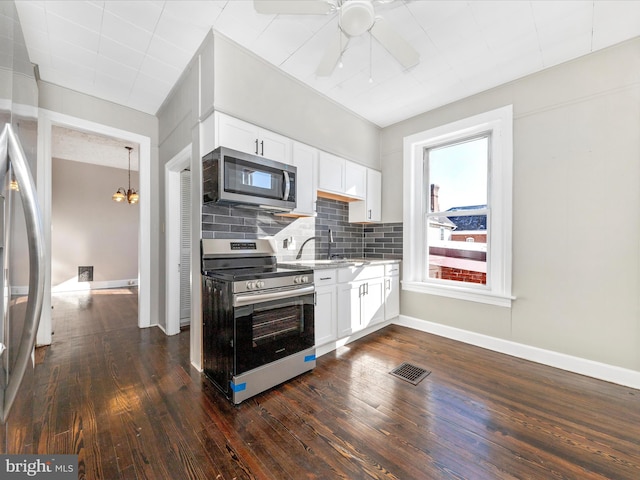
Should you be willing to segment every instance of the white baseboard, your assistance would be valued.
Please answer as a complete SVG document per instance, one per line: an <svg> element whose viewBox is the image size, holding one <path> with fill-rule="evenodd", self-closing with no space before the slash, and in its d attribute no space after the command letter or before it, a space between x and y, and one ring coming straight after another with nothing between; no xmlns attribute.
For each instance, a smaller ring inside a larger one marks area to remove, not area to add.
<svg viewBox="0 0 640 480"><path fill-rule="evenodd" d="M402 315L392 323L459 341L516 357L602 380L640 390L640 372L552 351L539 348L464 330L407 316Z"/></svg>
<svg viewBox="0 0 640 480"><path fill-rule="evenodd" d="M80 291L99 290L104 289L121 288L137 286L139 281L136 279L122 279L122 280L83 282L68 282L52 287L52 293L75 292Z"/></svg>

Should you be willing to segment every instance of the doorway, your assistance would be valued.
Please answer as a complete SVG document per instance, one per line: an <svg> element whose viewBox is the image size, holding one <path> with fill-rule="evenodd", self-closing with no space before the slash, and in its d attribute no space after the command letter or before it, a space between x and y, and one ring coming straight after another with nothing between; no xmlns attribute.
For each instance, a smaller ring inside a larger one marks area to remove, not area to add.
<svg viewBox="0 0 640 480"><path fill-rule="evenodd" d="M138 327L143 328L151 326L151 237L151 185L150 176L151 139L145 136L71 116L41 109L39 113L38 144L38 166L37 187L42 214L45 237L46 265L45 294L41 320L37 338L37 345L50 345L52 340L51 297L51 274L52 270L51 257L52 153L52 131L54 126L65 127L83 132L121 139L139 145L139 180L140 200L138 205L139 211L139 224L137 245L138 253L138 269L137 273L138 291Z"/></svg>
<svg viewBox="0 0 640 480"><path fill-rule="evenodd" d="M165 164L165 214L166 236L166 277L165 289L166 327L164 332L168 335L174 335L180 333L180 328L190 322L191 312L191 208L191 174L189 170L191 161L192 146L191 143Z"/></svg>

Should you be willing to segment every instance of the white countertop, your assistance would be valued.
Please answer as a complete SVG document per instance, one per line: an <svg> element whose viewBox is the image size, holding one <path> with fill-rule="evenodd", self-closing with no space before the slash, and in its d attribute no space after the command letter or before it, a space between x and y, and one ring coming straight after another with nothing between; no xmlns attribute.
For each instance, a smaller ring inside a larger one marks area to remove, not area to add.
<svg viewBox="0 0 640 480"><path fill-rule="evenodd" d="M300 268L325 269L335 268L358 267L372 265L380 265L400 263L402 261L398 259L385 259L363 258L353 258L349 259L315 260L290 260L278 262L278 267L285 268L299 269Z"/></svg>

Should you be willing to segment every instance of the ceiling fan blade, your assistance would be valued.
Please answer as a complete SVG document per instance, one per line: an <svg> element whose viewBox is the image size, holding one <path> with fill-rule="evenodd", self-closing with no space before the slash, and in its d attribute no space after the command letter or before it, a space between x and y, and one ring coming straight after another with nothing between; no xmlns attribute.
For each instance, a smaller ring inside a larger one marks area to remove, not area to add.
<svg viewBox="0 0 640 480"><path fill-rule="evenodd" d="M327 14L335 10L335 5L325 0L254 0L254 7L257 12L264 14L290 14L294 15L299 14Z"/></svg>
<svg viewBox="0 0 640 480"><path fill-rule="evenodd" d="M393 29L389 25L384 18L378 17L370 31L373 36L382 44L384 48L402 64L404 68L409 68L416 65L419 61L419 53L403 38Z"/></svg>
<svg viewBox="0 0 640 480"><path fill-rule="evenodd" d="M316 74L319 76L330 76L335 68L340 58L343 51L348 43L349 39L340 29L337 34L329 43L321 61L316 70Z"/></svg>

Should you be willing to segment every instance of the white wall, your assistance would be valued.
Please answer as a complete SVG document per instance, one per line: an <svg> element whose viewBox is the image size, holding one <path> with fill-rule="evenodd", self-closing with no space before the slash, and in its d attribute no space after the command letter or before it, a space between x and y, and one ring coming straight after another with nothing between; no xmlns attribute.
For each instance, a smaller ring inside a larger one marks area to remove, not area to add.
<svg viewBox="0 0 640 480"><path fill-rule="evenodd" d="M402 190L402 138L407 135L509 104L514 107L513 293L517 298L509 309L402 291L401 302L403 315L610 365L640 371L640 163L640 38L527 77L386 128L381 133L381 152L383 176L383 221L402 221L402 197L396 193Z"/></svg>

